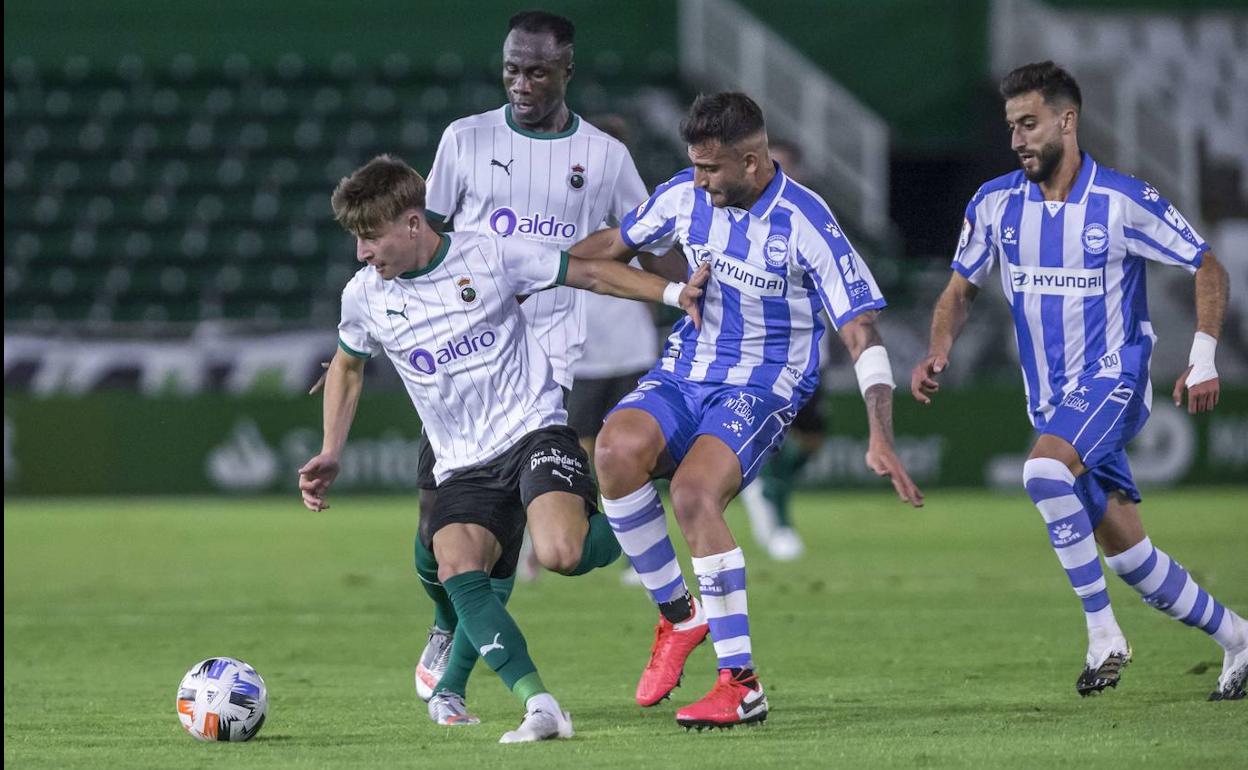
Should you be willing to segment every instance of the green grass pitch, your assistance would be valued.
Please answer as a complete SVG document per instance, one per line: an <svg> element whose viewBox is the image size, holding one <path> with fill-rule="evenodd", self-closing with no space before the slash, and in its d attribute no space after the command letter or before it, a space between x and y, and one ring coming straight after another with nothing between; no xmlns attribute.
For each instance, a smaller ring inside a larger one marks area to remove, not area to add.
<svg viewBox="0 0 1248 770"><path fill-rule="evenodd" d="M809 545L806 557L792 564L770 563L750 542L741 510L729 514L746 548L754 648L773 711L765 726L690 734L674 725L674 708L702 695L714 679L711 645L696 650L673 700L649 710L634 706L631 695L650 645L654 612L641 589L620 586L617 566L577 579L547 574L536 584L520 584L511 604L545 680L575 721L573 741L499 747L498 736L518 723L522 710L485 666L477 666L468 699L485 723L473 728L437 728L413 693L412 670L432 613L410 565L413 502L403 498L337 498L326 513L307 513L294 495L284 499L6 500L4 519L4 763L12 767L631 767L1113 767L1244 766L1248 735L1248 702L1206 703L1220 668L1221 652L1210 639L1149 609L1113 576L1110 591L1136 655L1117 691L1082 701L1073 690L1084 652L1082 615L1026 496L934 490L925 509L910 511L884 492L806 493L797 500L796 517ZM1248 545L1242 488L1149 494L1143 509L1154 541L1186 564L1208 590L1242 612L1248 609ZM269 719L256 741L243 744L201 744L183 733L174 710L175 689L187 666L212 654L238 656L257 667L269 686Z"/></svg>

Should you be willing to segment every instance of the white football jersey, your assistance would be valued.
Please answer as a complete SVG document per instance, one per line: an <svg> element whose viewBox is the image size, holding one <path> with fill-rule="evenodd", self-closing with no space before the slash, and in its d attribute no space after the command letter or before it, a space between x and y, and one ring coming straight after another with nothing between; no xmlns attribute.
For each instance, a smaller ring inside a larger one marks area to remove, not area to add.
<svg viewBox="0 0 1248 770"><path fill-rule="evenodd" d="M564 280L568 259L558 248L481 233L458 232L445 235L438 251L427 267L385 282L371 265L359 270L343 290L339 345L349 354L366 359L383 351L397 370L420 417L435 454L434 476L440 484L454 471L487 462L505 452L527 433L546 426L567 424L561 393L546 356L532 335L527 333L517 295L536 294Z"/></svg>
<svg viewBox="0 0 1248 770"><path fill-rule="evenodd" d="M638 301L585 292L582 298L586 312L586 331L587 339L582 357L572 365L572 370L576 379L586 378L597 379L633 374L650 369L658 359L660 349L657 327L649 306Z"/></svg>
<svg viewBox="0 0 1248 770"><path fill-rule="evenodd" d="M570 127L560 133L540 134L525 130L512 121L508 105L498 109L456 120L444 131L428 178L426 215L434 222L452 220L456 231L492 232L507 240L522 239L566 249L594 231L617 223L625 213L647 199L647 192L629 152L622 143L573 114ZM529 299L522 306L530 328L549 357L557 383L571 388L573 363L581 357L586 338L586 316L582 292L562 286Z"/></svg>

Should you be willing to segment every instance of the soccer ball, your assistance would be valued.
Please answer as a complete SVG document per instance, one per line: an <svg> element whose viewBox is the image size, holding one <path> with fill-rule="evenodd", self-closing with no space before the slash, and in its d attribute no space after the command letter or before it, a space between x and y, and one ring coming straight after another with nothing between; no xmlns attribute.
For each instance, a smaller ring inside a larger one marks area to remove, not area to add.
<svg viewBox="0 0 1248 770"><path fill-rule="evenodd" d="M183 678L177 692L176 708L183 727L195 738L204 741L245 741L254 737L264 723L267 710L267 688L262 678L249 664L235 658L219 657L204 660L194 665Z"/></svg>

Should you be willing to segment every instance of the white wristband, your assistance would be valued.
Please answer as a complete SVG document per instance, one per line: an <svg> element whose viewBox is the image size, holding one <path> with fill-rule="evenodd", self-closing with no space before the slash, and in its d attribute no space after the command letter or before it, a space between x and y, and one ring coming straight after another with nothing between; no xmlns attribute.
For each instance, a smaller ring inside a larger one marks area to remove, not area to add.
<svg viewBox="0 0 1248 770"><path fill-rule="evenodd" d="M885 384L891 389L896 388L887 351L882 345L875 345L863 351L854 365L859 385L860 391L864 397L869 388L878 384Z"/></svg>
<svg viewBox="0 0 1248 770"><path fill-rule="evenodd" d="M1189 357L1189 363L1191 369L1184 384L1189 387L1214 379L1218 377L1214 362L1217 339L1209 335L1199 331L1195 333Z"/></svg>
<svg viewBox="0 0 1248 770"><path fill-rule="evenodd" d="M679 299L680 295L686 285L685 283L669 282L664 290L662 300L664 304L673 307L680 308Z"/></svg>

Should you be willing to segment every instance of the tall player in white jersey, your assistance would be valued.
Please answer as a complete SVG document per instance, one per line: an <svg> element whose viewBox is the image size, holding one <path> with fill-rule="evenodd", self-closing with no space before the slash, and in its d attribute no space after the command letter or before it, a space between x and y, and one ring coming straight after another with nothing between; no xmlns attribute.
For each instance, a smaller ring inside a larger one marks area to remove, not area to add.
<svg viewBox="0 0 1248 770"><path fill-rule="evenodd" d="M515 238L567 248L607 223L616 223L628 211L646 199L647 190L625 145L573 113L566 103L566 90L573 71L573 28L568 19L531 10L512 17L503 51L503 80L509 103L494 110L456 120L444 131L429 176L429 218L453 223L454 229L496 233L505 238ZM587 337L582 293L565 287L537 295L522 304L529 328L550 358L556 382L566 389L572 386L572 365L580 356Z"/></svg>
<svg viewBox="0 0 1248 770"><path fill-rule="evenodd" d="M443 133L430 173L427 204L429 220L462 231L493 233L504 239L567 248L597 228L617 221L625 212L645 199L647 191L625 146L577 116L566 104L566 89L573 72L574 26L568 19L541 11L526 11L511 17L503 47L503 83L509 103L497 109L453 121ZM550 360L555 381L566 390L572 386L571 364L580 356L585 342L585 316L580 292L564 287L531 296L521 305L529 332ZM417 693L426 701L449 671L453 686L462 690L476 657L466 644L453 649L455 617L440 585L421 581L435 604L434 621L414 674ZM528 520L536 558L548 569L564 573L580 560L582 542L594 533L584 515L567 520L539 515ZM421 451L420 476L422 516L429 510L436 494L429 452ZM415 544L417 570L429 570L429 554ZM602 526L601 536L610 537L609 527Z"/></svg>
<svg viewBox="0 0 1248 770"><path fill-rule="evenodd" d="M1044 518L1056 554L1084 608L1089 640L1084 667L1075 687L1084 696L1115 686L1132 652L1112 612L1098 553L1098 543L1110 568L1157 609L1212 636L1224 649L1224 664L1212 700L1243 698L1248 666L1248 623L1201 588L1181 564L1153 545L1143 529L1136 504L1141 500L1124 453L1127 442L1143 427L1151 409L1150 356L1155 338L1148 313L1145 274L1146 259L1195 273L1197 328L1187 369L1178 378L1172 396L1177 407L1186 389L1190 414L1208 411L1217 403L1219 383L1213 355L1228 299L1228 277L1207 244L1153 186L1101 165L1078 147L1081 90L1068 72L1048 61L1019 67L1001 82L1011 142L1023 168L984 184L969 203L950 282L935 306L929 354L912 372L912 394L928 404L980 286L1000 262L1001 283L1013 315L1031 421L1039 434L1024 468L1024 486Z"/></svg>
<svg viewBox="0 0 1248 770"><path fill-rule="evenodd" d="M706 697L676 712L677 723L687 727L724 727L765 720L769 707L755 671L748 621L744 557L723 517L726 506L784 438L794 414L811 395L818 377L818 341L824 330L818 311L826 308L855 361L872 431L866 460L879 474L890 476L900 497L918 506L922 499L893 450L891 425L892 373L874 321L884 301L867 267L844 236L827 205L813 192L786 178L769 157L764 120L758 105L741 92L698 97L681 127L693 165L664 184L616 228L598 232L571 251L618 259L675 232L691 270L711 267L701 329L678 322L659 362L610 414L598 440L596 462L606 512L624 550L660 611L655 643L635 695L639 705L656 705L678 685L688 653L709 634L714 644L719 678ZM665 512L651 479L670 475L674 513L691 551L702 602L690 596L666 528Z"/></svg>
<svg viewBox="0 0 1248 770"><path fill-rule="evenodd" d="M365 265L344 288L339 349L329 368L325 388L323 450L300 469L300 487L306 507L323 511L361 392L365 359L384 352L402 379L435 451L439 494L433 510L422 521L420 542L434 554L435 580L445 587L458 618L458 640L466 640L527 708L521 727L502 736L503 743L572 737L571 720L543 685L520 631L490 580L514 573L526 517L545 511L566 516L595 508L597 495L584 454L567 424L561 394L544 353L527 332L516 297L564 285L648 301L662 300L688 309L697 323L700 273L686 287L620 264L573 259L558 249L482 233L438 234L424 219L424 180L404 162L381 155L342 181L332 196L336 219L357 238L356 258ZM454 718L446 724L470 724L461 693L443 690L440 699ZM606 556L619 555L618 545L611 543Z"/></svg>

